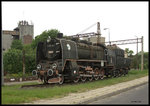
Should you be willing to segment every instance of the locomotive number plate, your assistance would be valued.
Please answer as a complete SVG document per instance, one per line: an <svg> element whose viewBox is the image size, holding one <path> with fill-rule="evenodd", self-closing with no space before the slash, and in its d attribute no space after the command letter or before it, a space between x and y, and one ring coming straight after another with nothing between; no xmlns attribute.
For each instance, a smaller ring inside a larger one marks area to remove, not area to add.
<svg viewBox="0 0 150 106"><path fill-rule="evenodd" d="M53 51L48 51L49 54L53 53Z"/></svg>

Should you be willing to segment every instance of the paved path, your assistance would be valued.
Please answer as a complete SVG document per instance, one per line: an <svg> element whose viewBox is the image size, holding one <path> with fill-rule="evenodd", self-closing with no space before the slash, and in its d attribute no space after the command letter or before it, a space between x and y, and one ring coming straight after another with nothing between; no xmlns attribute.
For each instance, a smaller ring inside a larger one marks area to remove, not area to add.
<svg viewBox="0 0 150 106"><path fill-rule="evenodd" d="M130 81L116 84L115 85L107 86L105 87L92 90L80 93L72 93L67 96L61 98L53 99L46 99L35 101L34 101L31 103L24 103L27 104L87 104L96 99L97 98L101 98L110 97L108 96L113 95L129 89L132 89L133 88L141 85L148 82L148 76L144 77Z"/></svg>
<svg viewBox="0 0 150 106"><path fill-rule="evenodd" d="M98 99L88 104L148 104L149 98L149 93L148 86L149 84L147 83L143 85L129 90L116 95L111 96L103 99Z"/></svg>

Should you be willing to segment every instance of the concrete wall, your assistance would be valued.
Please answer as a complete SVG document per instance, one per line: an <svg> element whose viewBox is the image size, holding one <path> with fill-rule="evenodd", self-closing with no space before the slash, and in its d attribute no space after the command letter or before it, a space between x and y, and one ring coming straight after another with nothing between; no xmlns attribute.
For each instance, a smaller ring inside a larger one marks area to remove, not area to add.
<svg viewBox="0 0 150 106"><path fill-rule="evenodd" d="M5 51L9 49L11 46L13 39L12 40L12 35L8 34L6 34L2 33L2 49L5 49Z"/></svg>
<svg viewBox="0 0 150 106"><path fill-rule="evenodd" d="M6 49L5 50L5 51L9 49L11 46L13 39L12 34L14 37L14 39L18 39L18 38L22 40L23 44L29 44L31 43L34 36L34 27L33 25L29 25L27 21L20 21L17 28L17 31L16 28L12 31L6 30L2 31L3 32L2 35L2 48Z"/></svg>
<svg viewBox="0 0 150 106"><path fill-rule="evenodd" d="M24 36L23 35L23 40L24 38L23 43L24 44L31 44L32 42L32 36L28 35Z"/></svg>
<svg viewBox="0 0 150 106"><path fill-rule="evenodd" d="M20 38L24 43L24 38L27 38L25 37L24 36L30 35L33 40L34 34L33 29L33 25L20 25L18 26L19 28L20 35L19 33L20 37Z"/></svg>

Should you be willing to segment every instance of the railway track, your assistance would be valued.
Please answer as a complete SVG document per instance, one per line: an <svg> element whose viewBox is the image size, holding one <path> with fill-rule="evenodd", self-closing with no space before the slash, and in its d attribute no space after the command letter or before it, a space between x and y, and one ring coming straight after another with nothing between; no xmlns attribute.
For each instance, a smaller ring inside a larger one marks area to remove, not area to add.
<svg viewBox="0 0 150 106"><path fill-rule="evenodd" d="M60 86L62 85L54 84L36 84L32 85L22 85L21 88L40 88L49 87Z"/></svg>
<svg viewBox="0 0 150 106"><path fill-rule="evenodd" d="M84 82L80 81L78 83L70 82L66 82L62 84L54 83L45 84L41 84L27 85L22 85L21 88L45 88L50 87L61 86L72 85L84 83L88 82L92 82L92 81L88 81ZM108 79L108 77L104 77L104 79L99 79L101 80ZM92 80L94 81L96 80ZM98 81L98 80L97 79L97 81Z"/></svg>
<svg viewBox="0 0 150 106"><path fill-rule="evenodd" d="M96 80L81 82L83 81L76 82L78 83L72 82L66 82L62 84L55 83L41 84L27 85L22 85L21 88L43 88L50 87L61 86L72 85L79 84L83 83L96 81L109 79L113 77L108 77L104 76L103 79ZM122 75L121 76L117 76L114 78L121 77L122 77Z"/></svg>

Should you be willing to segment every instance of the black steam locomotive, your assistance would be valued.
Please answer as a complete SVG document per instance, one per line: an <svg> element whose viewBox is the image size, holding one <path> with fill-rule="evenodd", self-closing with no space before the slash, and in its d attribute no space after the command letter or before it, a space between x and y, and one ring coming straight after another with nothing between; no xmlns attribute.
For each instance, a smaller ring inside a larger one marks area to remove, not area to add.
<svg viewBox="0 0 150 106"><path fill-rule="evenodd" d="M65 81L72 81L76 83L80 80L84 83L87 79L90 81L94 80L103 79L104 77L105 76L116 77L127 74L130 69L130 59L128 58L124 58L124 50L121 49L114 45L110 46L105 46L104 44L92 43L87 41L79 40L75 39L75 38L68 40L65 39L61 37L50 39L52 38L48 38L47 41L43 42L39 42L37 48L36 57L37 69L32 71L32 74L38 77L40 81L42 81L45 83L54 83L59 82L57 83L61 84Z"/></svg>

